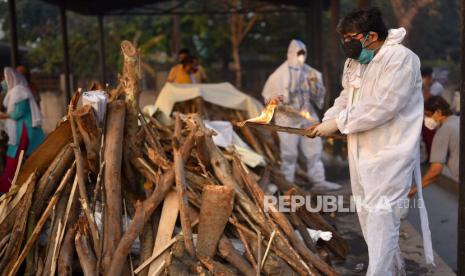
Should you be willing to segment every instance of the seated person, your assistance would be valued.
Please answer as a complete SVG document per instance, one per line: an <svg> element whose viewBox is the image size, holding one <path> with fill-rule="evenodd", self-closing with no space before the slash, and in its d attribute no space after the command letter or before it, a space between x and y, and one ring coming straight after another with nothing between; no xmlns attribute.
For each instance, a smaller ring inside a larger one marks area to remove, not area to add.
<svg viewBox="0 0 465 276"><path fill-rule="evenodd" d="M460 138L459 136L460 118L452 113L450 106L445 99L440 96L432 96L425 102L425 126L430 129L437 129L436 133L433 140L430 157L430 166L422 179L422 186L425 187L435 182L445 167L447 168L454 180L458 182L459 172L459 146ZM412 197L417 191L416 187L412 187L408 197Z"/></svg>
<svg viewBox="0 0 465 276"><path fill-rule="evenodd" d="M182 84L187 84L194 83L194 77L192 73L193 66L193 62L191 57L188 56L183 59L182 60L180 64L174 66L170 71L167 80L167 82Z"/></svg>

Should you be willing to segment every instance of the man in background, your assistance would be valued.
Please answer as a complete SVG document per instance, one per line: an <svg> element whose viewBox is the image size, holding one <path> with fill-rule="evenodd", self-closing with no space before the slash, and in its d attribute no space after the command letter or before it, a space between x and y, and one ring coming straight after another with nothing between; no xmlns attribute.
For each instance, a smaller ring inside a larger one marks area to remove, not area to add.
<svg viewBox="0 0 465 276"><path fill-rule="evenodd" d="M313 123L318 122L318 118L312 103L321 108L323 104L325 92L321 73L305 63L307 51L306 47L302 41L298 40L292 40L289 46L287 54L287 59L268 79L263 90L262 95L267 103L271 98L282 97L283 107L275 111L275 121L278 125L297 128L307 128ZM341 188L340 184L333 183L326 180L324 166L321 160L323 148L321 138L312 139L288 133L278 132L280 142L281 160L281 170L287 181L294 182L298 153L301 152L304 156L307 169L307 174L314 190L337 190Z"/></svg>
<svg viewBox="0 0 465 276"><path fill-rule="evenodd" d="M423 188L435 182L444 170L450 175L453 180L458 182L459 168L460 118L452 113L450 106L445 99L440 96L432 96L425 102L425 119L424 117L425 126L429 129L436 129L436 133L433 140L430 157L430 165L422 180L422 186ZM412 197L417 191L416 187L412 187L408 197Z"/></svg>

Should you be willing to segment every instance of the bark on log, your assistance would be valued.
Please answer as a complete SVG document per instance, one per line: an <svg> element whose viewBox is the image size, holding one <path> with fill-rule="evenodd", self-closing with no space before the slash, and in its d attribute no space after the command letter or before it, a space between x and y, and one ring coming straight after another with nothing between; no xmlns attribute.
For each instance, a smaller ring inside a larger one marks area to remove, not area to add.
<svg viewBox="0 0 465 276"><path fill-rule="evenodd" d="M119 276L122 268L116 267L117 266L121 265L120 263L125 260L130 250L126 250L127 244L131 245L140 234L143 228L143 225L148 221L155 210L163 200L169 190L172 186L175 179L174 170L169 170L163 174L161 182L157 184L155 189L151 196L143 202L143 208L145 215L137 220L134 217L127 230L124 234L115 252L115 256L113 258L111 267L115 266L115 269L116 273L111 275ZM194 143L194 137L195 129L188 136L183 145L181 150L184 162L186 162L191 153Z"/></svg>
<svg viewBox="0 0 465 276"><path fill-rule="evenodd" d="M103 253L102 264L104 271L108 271L114 254L122 235L122 203L121 180L121 170L124 132L125 110L124 101L118 100L108 104L108 111L106 128L105 133L105 141L104 158L105 162L104 185L106 199L106 203L104 215L104 228L106 232L104 236L103 247Z"/></svg>
<svg viewBox="0 0 465 276"><path fill-rule="evenodd" d="M16 217L16 222L13 227L8 243L6 246L4 255L0 264L0 271L7 272L12 269L20 251L24 239L27 222L28 220L27 215L30 209L37 175L34 173L30 175L30 176L25 185L28 185L26 193L23 198L23 201L19 210L18 217Z"/></svg>
<svg viewBox="0 0 465 276"><path fill-rule="evenodd" d="M85 276L97 276L97 260L91 246L89 238L86 234L79 231L77 231L75 238L75 242L76 250L83 272Z"/></svg>
<svg viewBox="0 0 465 276"><path fill-rule="evenodd" d="M125 40L121 43L121 47L123 55L123 72L120 78L120 82L124 91L125 99L126 111L125 130L131 150L134 150L137 143L135 139L138 128L139 99L140 91L139 87L140 71L139 63L140 59L138 50L133 46L131 42Z"/></svg>
<svg viewBox="0 0 465 276"><path fill-rule="evenodd" d="M311 138L315 138L310 136L310 132L306 129L298 128L287 127L283 126L268 124L264 124L252 122L246 122L241 128L251 127L256 128L267 129L271 131L283 132L305 136ZM326 136L329 138L341 140L345 140L348 138L344 135L340 134L333 134L335 135Z"/></svg>
<svg viewBox="0 0 465 276"><path fill-rule="evenodd" d="M58 275L63 276L69 276L73 275L72 265L73 263L75 249L74 242L75 232L76 232L74 227L69 227L64 238L62 246L60 250L60 254L58 260Z"/></svg>
<svg viewBox="0 0 465 276"><path fill-rule="evenodd" d="M277 210L277 209L274 205L268 204L271 215L284 232L291 242L294 247L305 260L315 266L319 270L327 275L338 275L338 273L329 265L323 261L316 255L308 249L295 233L293 228L291 224L285 215ZM250 176L243 165L243 168L242 174L244 181L254 195L254 197L260 200L260 205L264 207L265 201L265 196L256 181ZM241 162L236 155L235 162Z"/></svg>
<svg viewBox="0 0 465 276"><path fill-rule="evenodd" d="M244 191L242 190L233 176L231 166L221 152L214 143L211 137L207 137L206 142L207 147L210 153L212 166L217 177L225 186L229 186L234 189L236 198L239 206L255 221L263 232L262 233L269 238L271 234L270 223L262 213L248 197ZM276 244L283 252L287 252L288 256L293 256L299 258L300 263L306 265L300 260L300 256L289 246L287 246L286 241L279 234L276 239ZM191 124L198 126L200 130L205 130L203 123L196 114L192 114L189 119ZM306 274L315 275L319 274L315 270L308 266L306 266L308 273ZM293 267L296 271L301 268Z"/></svg>
<svg viewBox="0 0 465 276"><path fill-rule="evenodd" d="M211 258L207 257L202 257L200 256L198 257L202 264L215 276L235 276L236 274L227 268L227 267L220 263L215 261Z"/></svg>
<svg viewBox="0 0 465 276"><path fill-rule="evenodd" d="M208 185L203 188L198 229L198 235L196 253L201 256L211 257L215 256L218 243L224 231L226 225L233 209L234 199L234 191L231 187L225 186Z"/></svg>
<svg viewBox="0 0 465 276"><path fill-rule="evenodd" d="M247 276L252 276L256 275L254 268L241 256L233 246L231 242L227 237L224 236L220 239L218 247L219 255L235 267L243 274Z"/></svg>
<svg viewBox="0 0 465 276"><path fill-rule="evenodd" d="M183 235L186 248L191 257L195 257L195 251L192 234L191 224L188 211L188 201L186 195L187 190L184 169L184 164L180 147L181 145L181 129L182 127L180 118L179 113L176 113L176 119L175 130L172 142L174 151L174 165L176 188L177 193L179 202L180 210L180 218Z"/></svg>
<svg viewBox="0 0 465 276"><path fill-rule="evenodd" d="M76 123L82 138L85 145L88 164L91 171L97 174L99 169L99 160L100 138L101 132L98 126L98 123L91 105L84 105L77 109L71 113Z"/></svg>
<svg viewBox="0 0 465 276"><path fill-rule="evenodd" d="M18 271L22 263L26 257L29 251L32 247L37 239L41 231L53 208L57 202L65 186L71 178L73 170L69 169L65 175L56 191L52 197L47 207L43 213L36 226L28 241L27 242L18 258L13 260L15 261L10 271L9 269L8 275L11 276L15 275Z"/></svg>

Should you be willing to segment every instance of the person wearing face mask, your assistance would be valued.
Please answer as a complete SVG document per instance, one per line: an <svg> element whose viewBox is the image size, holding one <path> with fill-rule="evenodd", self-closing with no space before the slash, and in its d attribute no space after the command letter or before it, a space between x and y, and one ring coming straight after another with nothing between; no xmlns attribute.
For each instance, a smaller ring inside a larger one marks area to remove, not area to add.
<svg viewBox="0 0 465 276"><path fill-rule="evenodd" d="M0 193L6 193L9 189L14 176L19 157L21 151L24 150L24 156L27 157L41 144L44 138L44 134L41 127L43 117L37 104L31 92L28 87L26 79L22 75L12 68L7 67L3 70L8 89L8 91L2 103L6 108L6 112L0 112L0 120L5 120L5 128L8 135L8 144L6 164L0 179Z"/></svg>
<svg viewBox="0 0 465 276"><path fill-rule="evenodd" d="M419 199L422 201L420 161L420 135L423 119L422 81L420 71L420 62L418 56L409 49L402 45L406 32L405 28L387 29L380 11L374 8L369 10L357 10L350 13L341 20L338 27L344 52L348 58L344 67L342 82L343 89L331 108L325 114L322 123L309 129L312 135L325 137L339 131L347 136L349 165L352 190L363 235L368 247L369 263L366 275L373 276L406 275L399 245L399 236L400 220L403 213L402 206L407 201L413 178L418 188ZM424 203L419 206L426 262L431 265L434 260L427 214Z"/></svg>
<svg viewBox="0 0 465 276"><path fill-rule="evenodd" d="M313 104L320 108L323 104L325 92L321 73L305 63L307 50L303 42L299 40L292 40L288 48L287 59L275 72L271 74L265 84L262 95L267 103L271 98L281 97L283 104L275 113L275 123L282 126L301 128L306 128L310 126L311 122L298 114L301 112L306 112L312 116L315 120L318 120ZM280 142L281 170L287 181L294 182L296 166L299 150L303 153L306 163L307 174L313 184L312 188L315 190L336 190L341 188L340 184L333 183L326 180L325 175L325 170L321 160L322 150L322 140L319 138L313 139L283 132L278 132Z"/></svg>
<svg viewBox="0 0 465 276"><path fill-rule="evenodd" d="M425 102L425 114L424 123L427 128L433 130L437 130L433 140L430 157L430 165L422 180L422 187L424 188L436 181L443 171L446 168L454 181L458 182L459 172L459 150L460 136L459 132L460 128L460 117L453 114L449 105L445 99L440 96L432 96ZM417 191L417 187L412 187L408 197L412 197Z"/></svg>

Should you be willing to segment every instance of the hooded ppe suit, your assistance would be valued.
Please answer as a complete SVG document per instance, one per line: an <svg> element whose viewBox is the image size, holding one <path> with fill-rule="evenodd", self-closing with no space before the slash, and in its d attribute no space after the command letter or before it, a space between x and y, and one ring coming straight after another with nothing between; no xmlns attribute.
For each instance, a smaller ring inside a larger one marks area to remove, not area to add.
<svg viewBox="0 0 465 276"><path fill-rule="evenodd" d="M268 79L261 94L265 100L282 95L284 104L289 106L298 111L307 111L317 120L319 119L311 102L321 109L324 100L325 90L320 72L306 64L299 63L297 53L301 50L307 52L304 43L298 40L292 40L288 48L287 59ZM293 183L299 149L303 153L307 164L307 173L313 183L325 182L325 173L323 164L321 160L322 148L321 138L311 139L288 133L278 132L280 140L281 158L282 162L281 169L285 177L289 181ZM279 125L300 128L304 128L309 127L311 123L297 114L276 110L275 115L275 123Z"/></svg>
<svg viewBox="0 0 465 276"><path fill-rule="evenodd" d="M355 197L359 219L369 253L369 264L367 275L398 275L403 268L403 264L398 243L401 209L406 201L414 176L418 189L419 205L425 254L427 263L434 263L427 214L422 197L419 161L420 135L423 119L422 79L420 73L420 62L418 57L401 43L406 34L405 29L390 29L384 44L369 64L363 65L352 59L348 59L345 64L342 82L343 89L333 106L325 114L323 121L336 119L339 131L348 136L348 149L350 173L353 196Z"/></svg>

